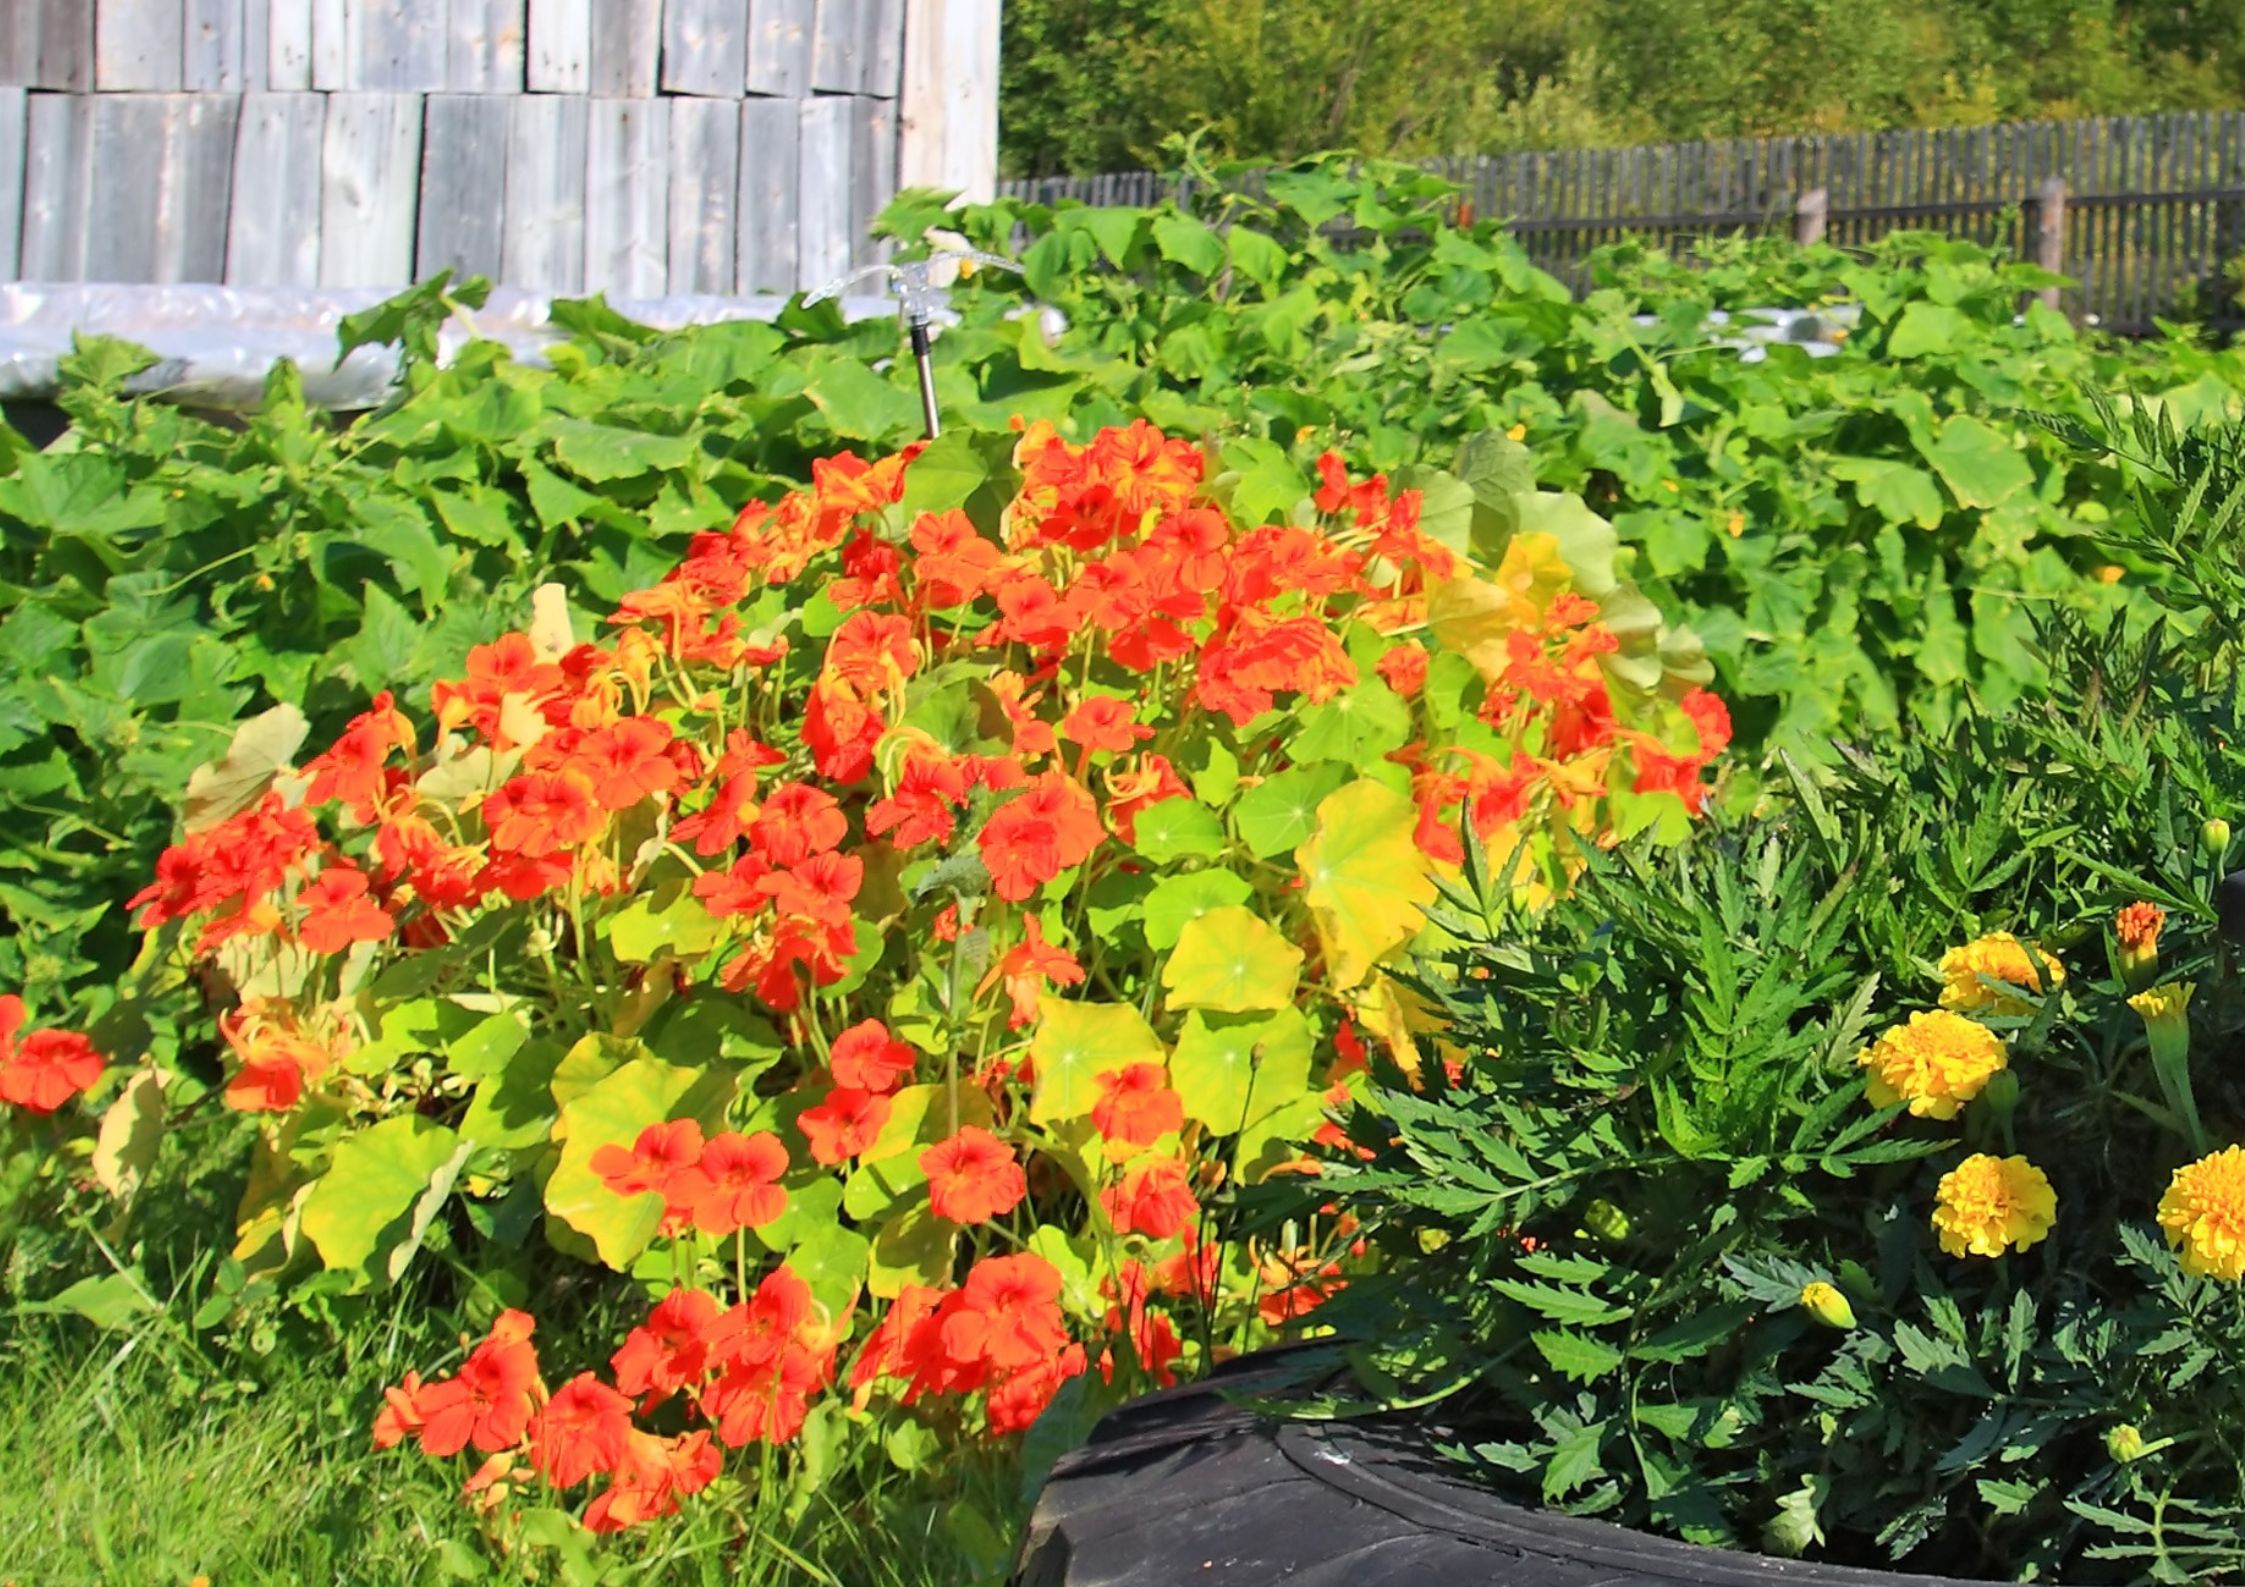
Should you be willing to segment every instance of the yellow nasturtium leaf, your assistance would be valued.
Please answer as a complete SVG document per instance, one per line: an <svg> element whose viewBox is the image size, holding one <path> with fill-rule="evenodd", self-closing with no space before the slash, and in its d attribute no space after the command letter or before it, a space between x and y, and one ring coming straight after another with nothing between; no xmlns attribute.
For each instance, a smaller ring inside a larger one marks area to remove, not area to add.
<svg viewBox="0 0 2245 1587"><path fill-rule="evenodd" d="M1289 1007L1304 960L1303 952L1250 910L1236 904L1217 907L1185 923L1161 978L1169 1008L1239 1013Z"/></svg>
<svg viewBox="0 0 2245 1587"><path fill-rule="evenodd" d="M1137 1010L1127 1005L1074 1002L1047 996L1041 998L1038 1030L1029 1047L1034 1066L1034 1093L1030 1118L1041 1125L1088 1114L1098 1096L1096 1076L1141 1062L1164 1063L1167 1054L1161 1042Z"/></svg>
<svg viewBox="0 0 2245 1587"><path fill-rule="evenodd" d="M1319 804L1317 830L1296 850L1296 862L1304 883L1303 898L1315 921L1325 953L1330 985L1339 992L1360 985L1378 962L1414 938L1424 923L1424 908L1436 897L1427 862L1414 837L1417 815L1412 802L1368 778L1342 787Z"/></svg>
<svg viewBox="0 0 2245 1587"><path fill-rule="evenodd" d="M1496 679L1510 663L1508 639L1515 632L1540 633L1546 613L1558 594L1575 586L1575 573L1562 554L1557 539L1548 533L1522 533L1513 537L1494 575L1458 577L1437 587L1430 596L1428 618L1440 648L1464 655L1485 678Z"/></svg>
<svg viewBox="0 0 2245 1587"><path fill-rule="evenodd" d="M562 1155L546 1187L545 1204L550 1213L592 1241L603 1263L623 1272L658 1231L663 1199L657 1195L619 1196L589 1166L599 1148L613 1143L629 1148L647 1126L679 1118L696 1117L708 1130L717 1124L734 1087L733 1075L725 1070L676 1066L649 1057L628 1061L566 1102L555 1129Z"/></svg>
<svg viewBox="0 0 2245 1587"><path fill-rule="evenodd" d="M1289 1007L1273 1013L1241 1015L1191 1013L1186 1021L1169 1064L1169 1081L1179 1095L1186 1115L1217 1135L1236 1134L1251 1117L1257 1118L1302 1094L1315 1046L1311 1028L1298 1009Z"/></svg>

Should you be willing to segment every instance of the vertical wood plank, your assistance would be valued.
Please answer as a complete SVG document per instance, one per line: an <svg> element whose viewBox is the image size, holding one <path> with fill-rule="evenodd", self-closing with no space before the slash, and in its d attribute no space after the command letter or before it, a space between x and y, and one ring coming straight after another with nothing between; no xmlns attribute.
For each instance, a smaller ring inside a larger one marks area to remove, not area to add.
<svg viewBox="0 0 2245 1587"><path fill-rule="evenodd" d="M182 81L183 0L102 0L94 9L95 86L100 91L139 92L179 91Z"/></svg>
<svg viewBox="0 0 2245 1587"><path fill-rule="evenodd" d="M251 93L243 99L235 154L234 187L226 252L226 280L231 285L312 289L320 284L321 154L328 98L314 93Z"/></svg>
<svg viewBox="0 0 2245 1587"><path fill-rule="evenodd" d="M187 91L240 92L245 90L246 0L185 0L183 19L183 47L182 82Z"/></svg>
<svg viewBox="0 0 2245 1587"><path fill-rule="evenodd" d="M849 184L851 264L856 267L885 261L894 249L886 240L876 243L870 234L873 223L897 192L897 144L894 100L860 95L850 100L851 140Z"/></svg>
<svg viewBox="0 0 2245 1587"><path fill-rule="evenodd" d="M740 107L735 101L704 98L679 98L672 101L668 262L669 292L676 294L730 294L736 277L736 215L741 147Z"/></svg>
<svg viewBox="0 0 2245 1587"><path fill-rule="evenodd" d="M423 279L447 268L462 276L499 277L502 268L504 207L510 137L509 107L519 95L432 95L427 102L418 185L418 222L414 260L414 277Z"/></svg>
<svg viewBox="0 0 2245 1587"><path fill-rule="evenodd" d="M531 94L511 100L502 251L501 282L539 292L574 295L584 291L586 256L585 200L588 158L589 100L579 96Z"/></svg>
<svg viewBox="0 0 2245 1587"><path fill-rule="evenodd" d="M521 93L525 88L526 24L525 0L450 0L450 8L444 88L459 93Z"/></svg>
<svg viewBox="0 0 2245 1587"><path fill-rule="evenodd" d="M93 170L133 170L141 175L138 182L99 184L87 202L86 277L94 280L162 283L222 281L233 155L240 100L237 95L97 95L93 113Z"/></svg>
<svg viewBox="0 0 2245 1587"><path fill-rule="evenodd" d="M310 0L311 18L311 87L323 91L350 91L357 87L354 77L356 51L353 40L354 24L349 8L350 0Z"/></svg>
<svg viewBox="0 0 2245 1587"><path fill-rule="evenodd" d="M265 92L269 85L270 0L243 0L243 26L241 48L242 87L244 92Z"/></svg>
<svg viewBox="0 0 2245 1587"><path fill-rule="evenodd" d="M602 97L649 99L659 93L662 28L662 0L594 0L591 23L590 93Z"/></svg>
<svg viewBox="0 0 2245 1587"><path fill-rule="evenodd" d="M900 93L906 6L905 0L860 0L864 8L860 31L864 40L861 67L862 91L875 97L894 98Z"/></svg>
<svg viewBox="0 0 2245 1587"><path fill-rule="evenodd" d="M16 62L20 75L9 79L30 86L57 91L90 92L94 83L94 6L87 0L8 0L0 6L14 30Z"/></svg>
<svg viewBox="0 0 2245 1587"><path fill-rule="evenodd" d="M743 294L794 292L798 276L798 200L800 120L796 103L773 99L747 99L741 105L738 265L737 287Z"/></svg>
<svg viewBox="0 0 2245 1587"><path fill-rule="evenodd" d="M815 291L842 274L850 267L852 247L849 181L851 145L851 100L840 97L819 97L800 102L800 139L798 169L798 288Z"/></svg>
<svg viewBox="0 0 2245 1587"><path fill-rule="evenodd" d="M656 298L668 290L669 172L669 100L645 98L603 98L590 101L585 184L585 256L583 290L622 299Z"/></svg>
<svg viewBox="0 0 2245 1587"><path fill-rule="evenodd" d="M746 68L746 90L752 94L800 98L809 92L812 40L817 0L750 0Z"/></svg>
<svg viewBox="0 0 2245 1587"><path fill-rule="evenodd" d="M973 202L987 201L994 193L997 165L997 103L1000 0L917 0L907 11L900 117L900 184L961 191Z"/></svg>
<svg viewBox="0 0 2245 1587"><path fill-rule="evenodd" d="M66 283L85 279L86 203L92 185L92 98L87 96L42 93L29 96L27 116L27 154L20 268L24 280Z"/></svg>
<svg viewBox="0 0 2245 1587"><path fill-rule="evenodd" d="M0 86L35 86L38 81L39 34L41 18L37 9L27 3L0 7Z"/></svg>
<svg viewBox="0 0 2245 1587"><path fill-rule="evenodd" d="M816 0L812 42L810 86L815 93L857 93L863 80L863 52L864 0Z"/></svg>
<svg viewBox="0 0 2245 1587"><path fill-rule="evenodd" d="M413 278L416 198L422 139L422 96L406 94L338 93L330 99L322 146L321 247L320 273L322 286L403 286Z"/></svg>
<svg viewBox="0 0 2245 1587"><path fill-rule="evenodd" d="M267 16L266 51L266 82L270 91L309 91L313 86L313 0L264 0Z"/></svg>
<svg viewBox="0 0 2245 1587"><path fill-rule="evenodd" d="M22 231L29 96L23 87L0 87L0 280L17 280Z"/></svg>
<svg viewBox="0 0 2245 1587"><path fill-rule="evenodd" d="M741 97L746 77L748 0L666 0L661 70L662 88L670 93L731 99Z"/></svg>
<svg viewBox="0 0 2245 1587"><path fill-rule="evenodd" d="M528 16L528 53L527 80L531 93L583 95L591 90L591 0L530 0Z"/></svg>

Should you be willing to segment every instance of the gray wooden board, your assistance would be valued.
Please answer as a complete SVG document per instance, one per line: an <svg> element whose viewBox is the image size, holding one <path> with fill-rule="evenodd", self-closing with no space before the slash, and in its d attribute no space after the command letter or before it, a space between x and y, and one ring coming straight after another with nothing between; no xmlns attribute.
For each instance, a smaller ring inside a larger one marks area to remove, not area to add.
<svg viewBox="0 0 2245 1587"><path fill-rule="evenodd" d="M575 295L584 292L586 260L586 200L589 100L578 96L532 94L515 98L510 106L501 279L510 286L543 292Z"/></svg>
<svg viewBox="0 0 2245 1587"><path fill-rule="evenodd" d="M745 83L748 93L798 99L808 93L816 0L750 0Z"/></svg>
<svg viewBox="0 0 2245 1587"><path fill-rule="evenodd" d="M354 26L349 0L309 0L310 18L310 87L324 91L349 91L357 87L351 76L355 54L351 38Z"/></svg>
<svg viewBox="0 0 2245 1587"><path fill-rule="evenodd" d="M663 0L592 0L589 91L596 97L649 99L659 94Z"/></svg>
<svg viewBox="0 0 2245 1587"><path fill-rule="evenodd" d="M266 14L266 86L273 91L303 91L313 88L313 0L262 0Z"/></svg>
<svg viewBox="0 0 2245 1587"><path fill-rule="evenodd" d="M859 96L851 99L850 231L853 266L885 261L892 248L887 242L876 243L870 236L872 223L895 195L897 184L896 102L890 99Z"/></svg>
<svg viewBox="0 0 2245 1587"><path fill-rule="evenodd" d="M797 287L798 268L797 184L799 177L800 112L795 101L750 98L741 103L737 289L744 294L769 292L792 293Z"/></svg>
<svg viewBox="0 0 2245 1587"><path fill-rule="evenodd" d="M28 97L26 169L20 271L26 281L75 282L84 278L86 201L92 186L92 97L41 93Z"/></svg>
<svg viewBox="0 0 2245 1587"><path fill-rule="evenodd" d="M87 205L85 277L97 281L169 283L222 281L235 140L241 97L221 94L96 95L93 113L93 170L138 172L139 181L98 183Z"/></svg>
<svg viewBox="0 0 2245 1587"><path fill-rule="evenodd" d="M520 96L446 94L429 96L419 184L419 212L414 275L422 279L448 268L460 275L500 276L503 253L503 207L510 138L509 106Z"/></svg>
<svg viewBox="0 0 2245 1587"><path fill-rule="evenodd" d="M661 73L663 90L676 94L738 99L744 90L747 51L746 40L749 0L666 0Z"/></svg>
<svg viewBox="0 0 2245 1587"><path fill-rule="evenodd" d="M529 0L527 82L532 93L583 95L590 90L591 0Z"/></svg>
<svg viewBox="0 0 2245 1587"><path fill-rule="evenodd" d="M810 87L817 93L856 93L862 84L863 36L865 0L817 0L812 41Z"/></svg>
<svg viewBox="0 0 2245 1587"><path fill-rule="evenodd" d="M670 100L643 98L602 98L591 100L585 182L585 290L620 298L658 297L668 291Z"/></svg>
<svg viewBox="0 0 2245 1587"><path fill-rule="evenodd" d="M28 95L22 87L0 87L0 279L17 279L24 191Z"/></svg>
<svg viewBox="0 0 2245 1587"><path fill-rule="evenodd" d="M402 94L340 93L331 97L323 139L321 225L321 285L326 286L404 286L412 280L415 258L416 173L421 163L422 96Z"/></svg>
<svg viewBox="0 0 2245 1587"><path fill-rule="evenodd" d="M525 86L526 18L525 0L450 0L445 89L462 93L521 93Z"/></svg>
<svg viewBox="0 0 2245 1587"><path fill-rule="evenodd" d="M900 93L904 34L906 25L906 0L862 0L865 11L863 22L864 51L861 67L862 92L879 97L894 98Z"/></svg>
<svg viewBox="0 0 2245 1587"><path fill-rule="evenodd" d="M243 27L240 54L241 87L244 92L264 92L269 86L270 28L270 0L243 0Z"/></svg>
<svg viewBox="0 0 2245 1587"><path fill-rule="evenodd" d="M449 49L449 16L447 8L428 0L347 0L348 18L346 70L352 89L392 92L425 92L442 90L446 85Z"/></svg>
<svg viewBox="0 0 2245 1587"><path fill-rule="evenodd" d="M226 280L240 286L316 288L320 271L321 155L328 97L315 93L251 93L243 99L235 156L234 191L227 245Z"/></svg>
<svg viewBox="0 0 2245 1587"><path fill-rule="evenodd" d="M189 91L240 93L247 87L244 70L247 27L245 0L184 0L182 36L182 86Z"/></svg>
<svg viewBox="0 0 2245 1587"><path fill-rule="evenodd" d="M668 260L669 292L727 294L733 290L736 264L736 214L740 136L739 103L726 100L677 97L671 103L671 137Z"/></svg>
<svg viewBox="0 0 2245 1587"><path fill-rule="evenodd" d="M100 0L95 9L95 87L101 91L161 92L178 90L182 83L183 0Z"/></svg>
<svg viewBox="0 0 2245 1587"><path fill-rule="evenodd" d="M84 0L28 0L28 6L39 13L38 84L47 89L75 92L89 91L94 85L94 8Z"/></svg>
<svg viewBox="0 0 2245 1587"><path fill-rule="evenodd" d="M852 131L851 122L852 100L844 97L820 97L801 101L798 170L798 286L808 291L822 287L848 270L852 252L849 182Z"/></svg>

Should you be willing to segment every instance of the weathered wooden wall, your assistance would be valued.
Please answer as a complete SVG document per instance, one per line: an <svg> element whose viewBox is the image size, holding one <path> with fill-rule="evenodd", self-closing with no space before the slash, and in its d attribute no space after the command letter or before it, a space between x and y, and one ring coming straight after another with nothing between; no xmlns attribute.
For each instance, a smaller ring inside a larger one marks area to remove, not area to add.
<svg viewBox="0 0 2245 1587"><path fill-rule="evenodd" d="M812 288L879 255L868 225L906 177L987 194L995 174L996 0L0 0L0 280L185 282L287 287L400 285L446 266L530 290L642 297L671 293L743 294Z"/></svg>

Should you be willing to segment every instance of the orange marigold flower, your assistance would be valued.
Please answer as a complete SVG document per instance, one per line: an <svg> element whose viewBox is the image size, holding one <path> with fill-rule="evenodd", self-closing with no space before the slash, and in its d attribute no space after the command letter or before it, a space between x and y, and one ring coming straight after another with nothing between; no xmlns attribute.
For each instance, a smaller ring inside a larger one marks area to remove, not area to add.
<svg viewBox="0 0 2245 1587"><path fill-rule="evenodd" d="M2157 1210L2157 1220L2171 1245L2178 1247L2184 1272L2234 1283L2245 1278L2245 1147L2233 1145L2176 1170Z"/></svg>
<svg viewBox="0 0 2245 1587"><path fill-rule="evenodd" d="M73 1097L91 1088L102 1072L105 1060L84 1034L50 1030L35 1031L18 1039L27 1011L20 997L0 994L0 1099L35 1115L50 1115Z"/></svg>
<svg viewBox="0 0 2245 1587"><path fill-rule="evenodd" d="M979 849L998 897L1017 903L1031 896L1039 887L1087 859L1102 838L1097 807L1088 791L1055 769L1032 779L1025 791L994 812L979 835Z"/></svg>
<svg viewBox="0 0 2245 1587"><path fill-rule="evenodd" d="M2025 1250L2045 1238L2055 1222L2056 1200L2048 1178L2024 1156L1997 1157L1985 1153L1970 1155L1940 1180L1932 1223L1943 1251L1952 1256L2000 1257L2009 1249Z"/></svg>
<svg viewBox="0 0 2245 1587"><path fill-rule="evenodd" d="M896 1038L879 1018L868 1018L838 1034L829 1048L829 1067L836 1085L883 1095L893 1092L915 1071L918 1055L910 1044Z"/></svg>
<svg viewBox="0 0 2245 1587"><path fill-rule="evenodd" d="M1160 1157L1135 1165L1126 1172L1120 1183L1100 1192L1100 1203L1119 1234L1142 1233L1160 1241L1177 1237L1195 1224L1200 1208L1189 1184L1186 1165L1179 1159Z"/></svg>
<svg viewBox="0 0 2245 1587"><path fill-rule="evenodd" d="M971 1125L919 1154L919 1165L928 1178L932 1209L937 1216L962 1225L979 1224L1012 1211L1027 1193L1026 1177L1011 1148L987 1131Z"/></svg>
<svg viewBox="0 0 2245 1587"><path fill-rule="evenodd" d="M789 1155L777 1136L764 1131L753 1135L725 1132L708 1139L693 1167L680 1172L670 1187L669 1196L686 1208L695 1228L718 1238L743 1228L758 1228L779 1218L786 1209L787 1195L776 1182L788 1169Z"/></svg>
<svg viewBox="0 0 2245 1587"><path fill-rule="evenodd" d="M1164 1135L1182 1129L1184 1119L1182 1099L1169 1085L1166 1068L1155 1063L1136 1063L1095 1077L1101 1094L1090 1111L1095 1126L1109 1141L1146 1147Z"/></svg>
<svg viewBox="0 0 2245 1587"><path fill-rule="evenodd" d="M866 1151L878 1136L893 1107L888 1097L838 1085L819 1103L798 1116L798 1123L814 1160L825 1166L835 1166Z"/></svg>
<svg viewBox="0 0 2245 1587"><path fill-rule="evenodd" d="M551 772L528 772L508 780L483 801L482 814L494 850L535 859L582 845L597 836L607 820L596 799L591 781L579 772L567 769Z"/></svg>
<svg viewBox="0 0 2245 1587"><path fill-rule="evenodd" d="M2118 911L2115 924L2116 933L2123 948L2137 950L2156 945L2166 917L2163 909L2148 902L2135 902Z"/></svg>

